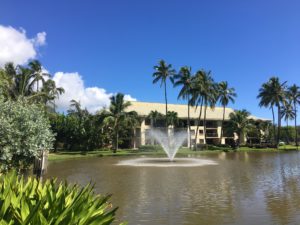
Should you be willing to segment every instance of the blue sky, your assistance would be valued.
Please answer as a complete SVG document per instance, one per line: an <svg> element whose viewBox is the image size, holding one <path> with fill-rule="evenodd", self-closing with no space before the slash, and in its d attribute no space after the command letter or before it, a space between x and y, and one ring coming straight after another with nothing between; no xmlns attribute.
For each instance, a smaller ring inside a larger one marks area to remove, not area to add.
<svg viewBox="0 0 300 225"><path fill-rule="evenodd" d="M238 97L233 107L238 109L245 108L255 115L270 118L270 111L258 107L257 93L261 83L266 81L273 75L279 76L284 81L300 84L300 2L295 0L286 1L272 0L259 1L221 0L200 1L156 0L146 1L86 0L60 1L56 0L46 1L31 1L1 0L0 24L4 26L11 26L17 29L21 27L26 30L27 37L34 37L37 33L42 31L47 33L46 44L38 49L37 57L51 74L58 71L79 73L84 81L86 87L97 87L105 89L109 93L124 92L141 101L163 102L163 90L157 85L152 84L153 67L159 59L164 59L177 69L181 66L188 65L192 67L194 71L201 69L211 70L216 81L227 80L231 86L235 87ZM178 90L169 87L169 99L170 103L176 103Z"/></svg>

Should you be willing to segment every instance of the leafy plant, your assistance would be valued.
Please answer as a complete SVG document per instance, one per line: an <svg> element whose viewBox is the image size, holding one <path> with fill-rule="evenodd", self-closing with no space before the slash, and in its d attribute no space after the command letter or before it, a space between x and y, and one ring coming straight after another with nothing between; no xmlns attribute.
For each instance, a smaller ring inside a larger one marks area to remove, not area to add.
<svg viewBox="0 0 300 225"><path fill-rule="evenodd" d="M0 224L6 225L10 224L19 225L37 225L41 224L54 225L68 224L73 225L91 225L95 224L100 225L104 225L111 224L114 219L117 208L113 208L111 204L108 202L109 196L94 195L92 185L81 188L77 185L68 185L66 182L57 184L53 179L42 182L34 178L30 177L26 180L23 176L19 177L15 171L0 176Z"/></svg>
<svg viewBox="0 0 300 225"><path fill-rule="evenodd" d="M45 116L43 111L38 106L31 104L27 104L26 101L9 101L4 102L0 100L0 166L0 171L4 171L11 168L22 169L28 168L32 163L35 157L38 157L42 150L48 150L52 148L52 141L54 140L54 136L50 130L50 125L48 120Z"/></svg>

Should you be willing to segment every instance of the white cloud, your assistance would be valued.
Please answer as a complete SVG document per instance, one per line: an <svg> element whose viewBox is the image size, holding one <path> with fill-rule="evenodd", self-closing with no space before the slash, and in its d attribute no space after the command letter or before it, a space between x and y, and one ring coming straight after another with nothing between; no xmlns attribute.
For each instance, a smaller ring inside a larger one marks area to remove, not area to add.
<svg viewBox="0 0 300 225"><path fill-rule="evenodd" d="M38 32L36 36L33 40L34 44L37 46L41 46L46 44L46 32L40 32L39 34Z"/></svg>
<svg viewBox="0 0 300 225"><path fill-rule="evenodd" d="M54 74L53 80L56 82L56 87L62 87L65 89L65 93L60 96L56 103L60 111L65 111L69 108L70 102L73 99L80 102L83 108L87 108L91 113L95 113L96 111L109 106L110 102L110 97L114 94L110 93L107 93L105 89L97 87L85 87L84 82L82 78L79 73L75 72L71 73L58 72ZM128 101L137 101L129 95L124 95L124 99Z"/></svg>
<svg viewBox="0 0 300 225"><path fill-rule="evenodd" d="M0 25L0 66L2 66L8 62L12 62L16 64L25 64L30 60L36 58L37 52L37 47L46 44L46 33L44 32L38 33L35 37L31 39L26 36L26 31L23 29L16 29L10 26L6 26Z"/></svg>

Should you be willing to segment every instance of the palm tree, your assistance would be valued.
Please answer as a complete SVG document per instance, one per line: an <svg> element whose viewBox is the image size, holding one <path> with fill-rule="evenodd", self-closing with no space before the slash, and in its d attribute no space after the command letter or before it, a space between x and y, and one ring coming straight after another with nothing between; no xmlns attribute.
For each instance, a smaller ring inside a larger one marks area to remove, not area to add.
<svg viewBox="0 0 300 225"><path fill-rule="evenodd" d="M278 148L280 136L281 120L281 105L285 103L286 93L286 82L281 83L278 77L271 77L268 82L263 84L259 91L259 95L256 97L261 99L259 105L260 106L268 107L272 109L273 121L273 125L275 120L274 114L274 110L273 107L275 106L277 107L278 115L278 121L277 138L276 143ZM274 132L275 130L275 124L274 126Z"/></svg>
<svg viewBox="0 0 300 225"><path fill-rule="evenodd" d="M32 74L33 79L34 78L32 82L33 84L36 83L36 92L40 91L39 86L41 80L42 84L46 83L44 77L49 77L51 76L47 73L43 72L43 69L41 63L37 60L32 60L28 65L31 70Z"/></svg>
<svg viewBox="0 0 300 225"><path fill-rule="evenodd" d="M194 148L196 151L197 147L197 141L200 123L202 114L203 104L204 96L203 98L204 92L204 81L206 76L206 72L203 70L199 70L201 71L197 71L194 77L192 77L191 92L191 98L190 103L192 106L196 106L196 109L199 105L200 106L199 115L197 122L197 126L196 130Z"/></svg>
<svg viewBox="0 0 300 225"><path fill-rule="evenodd" d="M262 107L270 108L272 113L272 119L274 138L273 142L275 143L276 133L275 118L274 107L275 103L272 95L272 91L271 87L270 82L266 82L265 84L264 82L259 90L259 93L257 97L258 98L260 99L259 106Z"/></svg>
<svg viewBox="0 0 300 225"><path fill-rule="evenodd" d="M218 98L220 102L223 107L223 115L221 127L221 131L220 144L222 143L223 133L223 126L225 117L225 113L226 107L229 103L230 102L234 103L235 101L235 97L237 97L237 95L234 88L229 88L228 85L227 81L223 81L218 84Z"/></svg>
<svg viewBox="0 0 300 225"><path fill-rule="evenodd" d="M10 96L13 99L19 99L17 98L25 99L29 100L33 102L37 102L37 101L41 95L42 94L34 92L33 88L35 83L35 76L33 72L30 68L26 67L20 66L15 67L12 63L9 63L4 66L4 71L11 81L9 90Z"/></svg>
<svg viewBox="0 0 300 225"><path fill-rule="evenodd" d="M168 125L175 126L178 124L178 113L174 111L168 111L167 116L167 121Z"/></svg>
<svg viewBox="0 0 300 225"><path fill-rule="evenodd" d="M238 146L239 148L239 144L244 144L244 138L248 130L251 126L250 120L247 118L251 115L250 114L247 110L243 109L244 110L238 110L232 113L230 113L229 118L230 118L228 122L228 129L237 134L238 138Z"/></svg>
<svg viewBox="0 0 300 225"><path fill-rule="evenodd" d="M295 112L291 102L286 102L286 104L284 104L281 110L281 117L286 121L287 127L287 142L289 145L289 138L288 125L288 121L294 119L295 119Z"/></svg>
<svg viewBox="0 0 300 225"><path fill-rule="evenodd" d="M166 107L166 111L165 109L166 114L165 114L166 116L168 111L167 94L167 80L169 79L171 82L172 84L174 81L173 77L175 74L175 70L173 69L171 64L167 64L164 60L160 60L158 64L159 65L154 66L154 69L155 71L152 76L153 76L154 80L153 79L153 84L158 83L156 82L161 81L161 86L164 85L165 101ZM167 121L165 121L166 129L168 129Z"/></svg>
<svg viewBox="0 0 300 225"><path fill-rule="evenodd" d="M300 88L295 84L288 88L288 96L292 102L294 110L295 116L294 115L295 127L295 142L297 147L298 147L298 143L297 120L297 105L299 105L300 103Z"/></svg>
<svg viewBox="0 0 300 225"><path fill-rule="evenodd" d="M148 117L151 121L151 125L152 127L156 127L157 126L157 122L158 120L163 118L163 115L156 110L154 111L152 110L148 115Z"/></svg>
<svg viewBox="0 0 300 225"><path fill-rule="evenodd" d="M82 109L80 101L77 101L73 99L69 102L71 103L70 105L70 109L68 110L68 114L71 115L77 116L80 120L80 122L83 118L84 117L88 115L90 113L86 110L88 109Z"/></svg>
<svg viewBox="0 0 300 225"><path fill-rule="evenodd" d="M190 125L190 110L191 98L192 80L192 76L191 67L185 66L180 69L179 73L174 76L174 87L181 86L183 86L182 87L178 95L178 99L181 98L187 100L188 112L188 117L187 124L188 128L189 144L190 142L189 146L191 149L191 137L190 132L191 134Z"/></svg>
<svg viewBox="0 0 300 225"><path fill-rule="evenodd" d="M116 153L118 149L119 137L119 129L120 123L124 121L130 112L127 113L125 110L132 104L128 101L124 101L124 95L120 93L117 93L117 94L113 96L110 98L111 102L109 109L109 114L105 119L105 123L109 124L107 123L113 124L112 129L113 127L114 137L114 151L112 152Z"/></svg>
<svg viewBox="0 0 300 225"><path fill-rule="evenodd" d="M54 109L54 112L56 108L55 99L57 98L65 92L64 88L60 87L56 87L55 81L51 79L50 79L46 81L45 82L41 90L42 94L43 92L44 94L43 98L45 106L49 101L51 103L52 101Z"/></svg>
<svg viewBox="0 0 300 225"><path fill-rule="evenodd" d="M207 107L214 108L216 101L217 94L216 91L216 86L213 79L211 75L211 71L205 72L206 71L202 71L203 76L202 77L202 90L200 94L202 94L203 101L204 107L204 118L203 122L204 130L204 138L206 144L206 121ZM196 136L198 134L198 130L197 132Z"/></svg>

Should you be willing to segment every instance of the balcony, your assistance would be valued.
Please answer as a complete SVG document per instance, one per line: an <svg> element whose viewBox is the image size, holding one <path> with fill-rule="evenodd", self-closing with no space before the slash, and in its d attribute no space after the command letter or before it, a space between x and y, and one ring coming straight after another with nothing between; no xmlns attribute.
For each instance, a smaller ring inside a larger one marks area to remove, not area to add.
<svg viewBox="0 0 300 225"><path fill-rule="evenodd" d="M217 130L206 130L206 136L207 138L218 137L218 133Z"/></svg>

